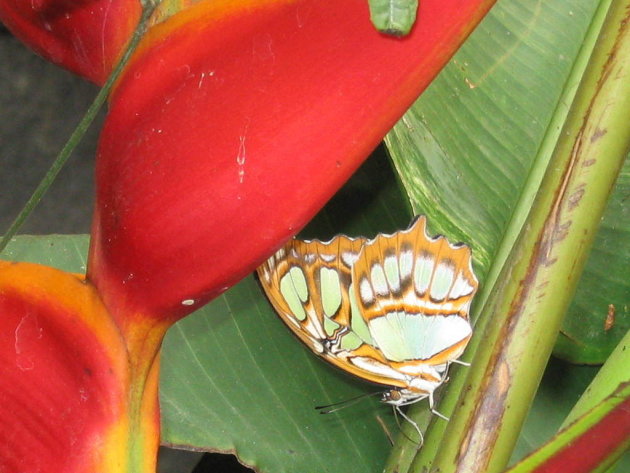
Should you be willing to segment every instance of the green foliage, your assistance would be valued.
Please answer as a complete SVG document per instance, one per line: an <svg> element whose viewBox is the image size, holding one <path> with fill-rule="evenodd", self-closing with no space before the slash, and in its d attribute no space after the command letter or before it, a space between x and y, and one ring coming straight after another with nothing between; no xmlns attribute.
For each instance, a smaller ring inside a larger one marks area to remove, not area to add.
<svg viewBox="0 0 630 473"><path fill-rule="evenodd" d="M554 143L580 77L574 77L581 67L580 46L587 47L594 39L587 36L587 28L597 20L597 3L585 0L557 0L539 3L512 0L498 3L441 74L388 136L387 145L415 213L425 213L438 231L470 244L481 281L485 279L491 263L499 268L505 255L498 252L500 243L516 237L507 233L509 221L523 221L529 211L535 190L524 187L533 173L539 172L534 163L547 160L551 150L549 143ZM630 224L628 201L630 193L630 166L626 164L614 193L576 296L563 327L556 354L575 362L601 364L630 327L627 302L630 295ZM609 304L614 304L618 316L616 324L609 332L603 329Z"/></svg>

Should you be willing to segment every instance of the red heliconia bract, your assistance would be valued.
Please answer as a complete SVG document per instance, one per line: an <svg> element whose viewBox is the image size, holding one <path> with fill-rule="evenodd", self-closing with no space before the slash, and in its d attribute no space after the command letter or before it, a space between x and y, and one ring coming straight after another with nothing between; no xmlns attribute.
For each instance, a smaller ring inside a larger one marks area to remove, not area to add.
<svg viewBox="0 0 630 473"><path fill-rule="evenodd" d="M39 54L50 61L86 78L98 84L104 83L120 55L140 17L141 5L139 0L0 0L0 19L11 31L17 37Z"/></svg>
<svg viewBox="0 0 630 473"><path fill-rule="evenodd" d="M282 244L300 230L350 176L439 71L492 4L493 0L422 0L417 23L408 37L396 38L379 34L370 23L367 0L207 0L179 13L149 31L113 92L98 151L96 211L93 226L88 275L99 289L108 308L123 326L138 317L154 320L176 320L208 301L249 273Z"/></svg>
<svg viewBox="0 0 630 473"><path fill-rule="evenodd" d="M80 276L33 264L0 262L0 472L15 472L109 473L131 471L131 451L149 453L132 465L144 465L148 471L155 467L159 425L157 421L156 376L133 380L125 343L94 288ZM144 390L147 385L150 397L133 396L135 392ZM152 359L147 361L148 366L155 364Z"/></svg>

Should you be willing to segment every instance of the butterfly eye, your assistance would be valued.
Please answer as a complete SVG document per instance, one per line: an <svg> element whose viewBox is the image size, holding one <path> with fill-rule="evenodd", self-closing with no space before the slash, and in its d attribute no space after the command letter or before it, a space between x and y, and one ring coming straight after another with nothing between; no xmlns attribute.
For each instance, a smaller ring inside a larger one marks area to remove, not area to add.
<svg viewBox="0 0 630 473"><path fill-rule="evenodd" d="M400 391L396 389L394 389L383 392L382 397L382 402L386 403L393 404L400 402L402 399L402 395Z"/></svg>

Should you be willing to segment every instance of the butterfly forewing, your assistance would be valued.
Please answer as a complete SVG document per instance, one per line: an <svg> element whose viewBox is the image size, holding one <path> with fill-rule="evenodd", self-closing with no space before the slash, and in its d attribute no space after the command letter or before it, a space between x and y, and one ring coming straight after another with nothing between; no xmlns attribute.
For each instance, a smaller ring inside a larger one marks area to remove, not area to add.
<svg viewBox="0 0 630 473"><path fill-rule="evenodd" d="M351 269L365 240L361 238L356 239L340 236L328 242L291 240L257 270L265 292L282 319L306 344L320 354L335 348L340 341L340 331L348 325L351 311L348 288L351 283Z"/></svg>

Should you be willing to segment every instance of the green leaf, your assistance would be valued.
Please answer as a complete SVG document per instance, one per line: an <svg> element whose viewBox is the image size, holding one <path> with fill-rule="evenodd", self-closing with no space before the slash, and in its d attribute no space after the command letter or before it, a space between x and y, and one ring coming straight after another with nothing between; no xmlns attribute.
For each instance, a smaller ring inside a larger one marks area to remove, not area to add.
<svg viewBox="0 0 630 473"><path fill-rule="evenodd" d="M482 277L487 272L516 208L535 158L547 138L555 113L566 113L566 84L598 5L590 0L554 0L536 4L525 0L499 1L448 65L386 138L386 143L415 213L425 213L438 231L470 243Z"/></svg>
<svg viewBox="0 0 630 473"><path fill-rule="evenodd" d="M536 188L524 188L531 173L539 173L542 166L534 167L535 160L549 155L575 91L585 59L579 55L581 47L592 47L593 38L586 36L589 25L602 21L596 3L588 0L552 1L536 4L524 1L506 0L499 2L443 72L387 137L387 144L415 213L427 213L436 230L471 244L480 279L485 280L492 262L498 270L504 260L510 243L516 236L515 230L528 214ZM555 354L580 363L602 363L630 326L627 301L630 294L630 221L628 217L629 169L626 164L594 247L593 252L562 331ZM603 330L609 304L616 306L617 324L609 331Z"/></svg>
<svg viewBox="0 0 630 473"><path fill-rule="evenodd" d="M418 0L369 0L370 13L372 22L377 29L384 33L399 36L408 34L415 22L418 6Z"/></svg>
<svg viewBox="0 0 630 473"><path fill-rule="evenodd" d="M2 255L3 259L14 261L18 261L42 264L65 271L85 274L89 239L88 235L60 235L38 236L23 235L12 238Z"/></svg>
<svg viewBox="0 0 630 473"><path fill-rule="evenodd" d="M392 430L391 410L373 398L362 401L359 405L326 415L319 415L314 406L347 400L363 393L379 390L354 381L318 359L295 339L260 295L259 288L253 277L248 278L197 313L178 323L168 334L163 353L161 393L163 441L173 446L236 453L240 461L261 471L347 471L353 464L366 471L383 462L388 446L386 435L378 420L378 416Z"/></svg>

